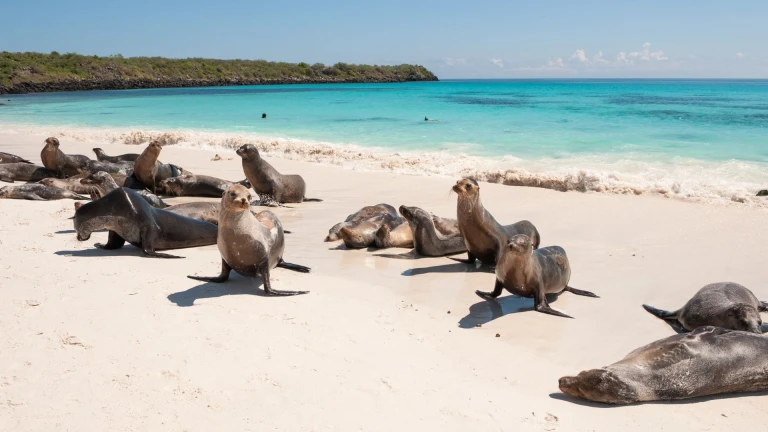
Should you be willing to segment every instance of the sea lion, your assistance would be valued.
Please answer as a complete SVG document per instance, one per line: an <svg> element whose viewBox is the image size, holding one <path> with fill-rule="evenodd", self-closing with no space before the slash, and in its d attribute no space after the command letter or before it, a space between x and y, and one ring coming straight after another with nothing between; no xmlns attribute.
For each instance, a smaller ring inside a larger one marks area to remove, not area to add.
<svg viewBox="0 0 768 432"><path fill-rule="evenodd" d="M87 241L94 230L109 229L108 243L104 244L95 244L96 247L106 249L119 249L127 242L142 249L145 256L163 258L181 258L181 257L155 252L159 250L177 249L211 245L216 243L218 229L216 225L182 216L153 207L133 190L126 188L117 188L98 200L85 204L75 211L74 224L78 241Z"/></svg>
<svg viewBox="0 0 768 432"><path fill-rule="evenodd" d="M67 155L60 150L60 144L58 139L54 137L50 137L45 140L45 145L41 153L41 160L46 168L57 173L60 178L75 176L79 174L81 169L85 168L86 163L90 160L86 155Z"/></svg>
<svg viewBox="0 0 768 432"><path fill-rule="evenodd" d="M91 186L95 188L91 193L92 199L96 200L116 189L120 188L111 175L103 171L88 175L88 176L80 180L81 184ZM170 206L166 203L156 195L144 190L136 190L134 191L152 206L158 208L165 208Z"/></svg>
<svg viewBox="0 0 768 432"><path fill-rule="evenodd" d="M158 186L165 194L175 196L187 196L210 197L220 198L229 188L234 182L229 181L210 176L202 175L186 174L161 181ZM247 179L237 183L244 186Z"/></svg>
<svg viewBox="0 0 768 432"><path fill-rule="evenodd" d="M183 173L180 168L171 164L165 164L157 161L162 148L158 141L152 141L135 161L134 166L134 176L154 193L157 193L157 185L162 181L169 178L178 176Z"/></svg>
<svg viewBox="0 0 768 432"><path fill-rule="evenodd" d="M511 237L518 234L522 234L531 238L534 250L540 245L540 234L531 222L524 220L510 225L502 226L496 220L484 207L480 199L480 186L474 179L466 178L456 182L452 189L458 195L457 204L457 217L460 231L466 245L468 257L466 260L456 260L469 264L474 264L476 259L487 265L494 266L500 251L504 249Z"/></svg>
<svg viewBox="0 0 768 432"><path fill-rule="evenodd" d="M397 217L397 211L390 205L381 203L373 206L366 206L354 213L349 215L344 221L335 225L329 230L329 234L324 241L329 242L341 240L340 231L343 227L352 227L356 226L365 220L379 214L389 214L394 217Z"/></svg>
<svg viewBox="0 0 768 432"><path fill-rule="evenodd" d="M768 303L762 302L746 287L732 282L721 282L707 285L700 289L681 309L671 312L658 309L644 304L643 308L656 317L676 323L675 329L691 331L704 326L713 326L735 330L752 332L762 334L761 328L762 324L760 312L768 311Z"/></svg>
<svg viewBox="0 0 768 432"><path fill-rule="evenodd" d="M361 223L353 227L343 227L339 233L346 247L352 249L359 249L368 247L374 244L376 234L383 225L394 218L388 214L378 214L361 222Z"/></svg>
<svg viewBox="0 0 768 432"><path fill-rule="evenodd" d="M79 176L77 177L72 177L65 179L58 179L53 177L42 179L37 183L40 184L68 190L77 194L91 195L95 186L80 183L83 177Z"/></svg>
<svg viewBox="0 0 768 432"><path fill-rule="evenodd" d="M759 197L768 196L768 190L761 190L755 195Z"/></svg>
<svg viewBox="0 0 768 432"><path fill-rule="evenodd" d="M678 334L654 342L633 351L620 361L606 367L581 372L577 376L560 378L559 387L562 392L572 397L609 404L625 404L661 400L674 400L727 393L755 392L768 390L766 375L768 368L768 338L752 333L708 326L699 328L690 333Z"/></svg>
<svg viewBox="0 0 768 432"><path fill-rule="evenodd" d="M0 198L11 199L19 199L45 201L52 200L68 199L83 200L90 200L88 197L76 194L68 190L56 187L49 186L41 184L25 184L18 186L7 186L0 188Z"/></svg>
<svg viewBox="0 0 768 432"><path fill-rule="evenodd" d="M319 199L305 197L306 185L302 177L298 175L282 175L273 167L261 157L257 148L249 143L240 147L236 152L242 159L242 166L247 179L260 198L261 205L276 206L285 203L296 203L312 201L323 201Z"/></svg>
<svg viewBox="0 0 768 432"><path fill-rule="evenodd" d="M172 212L176 214L198 220L202 220L213 224L218 225L220 213L220 202L191 202L174 205L164 208L164 210Z"/></svg>
<svg viewBox="0 0 768 432"><path fill-rule="evenodd" d="M413 236L414 250L420 255L434 257L450 255L466 252L467 248L459 230L457 220L440 218L430 214L420 208L416 207L400 206L399 210L401 215L408 220L413 231Z"/></svg>
<svg viewBox="0 0 768 432"><path fill-rule="evenodd" d="M0 181L12 183L15 181L23 181L27 182L32 181L39 181L45 178L58 177L57 173L46 168L36 165L20 162L14 163L0 164Z"/></svg>
<svg viewBox="0 0 768 432"><path fill-rule="evenodd" d="M399 217L384 223L376 233L374 239L374 243L377 248L413 248L413 231L408 221L405 218Z"/></svg>
<svg viewBox="0 0 768 432"><path fill-rule="evenodd" d="M87 175L98 172L106 172L112 175L128 177L133 175L134 167L132 162L121 162L117 163L97 161L90 160L85 163L83 168L79 168L79 172Z"/></svg>
<svg viewBox="0 0 768 432"><path fill-rule="evenodd" d="M232 270L244 276L251 277L260 276L263 281L264 291L269 295L279 295L284 296L306 294L308 291L279 291L271 289L270 270L276 267L307 273L311 270L307 267L289 263L283 260L284 246L284 235L282 226L278 218L271 211L264 211L254 216L250 210L251 195L243 185L233 184L222 198L217 244L221 255L221 275L214 277L187 276L192 279L207 282L221 283L227 281Z"/></svg>
<svg viewBox="0 0 768 432"><path fill-rule="evenodd" d="M107 156L101 148L92 148L97 157L97 161L102 161L114 163L125 162L134 162L141 155L137 154L126 154L115 156Z"/></svg>
<svg viewBox="0 0 768 432"><path fill-rule="evenodd" d="M495 300L505 288L510 292L522 297L533 298L536 311L568 318L572 317L551 308L548 303L546 295L566 291L579 295L591 297L599 297L592 292L576 289L568 286L571 273L570 264L564 249L558 246L551 246L538 249L534 249L530 237L523 235L515 235L510 239L505 252L500 255L496 268L496 282L493 292L475 291L479 296L487 300Z"/></svg>
<svg viewBox="0 0 768 432"><path fill-rule="evenodd" d="M28 160L12 154L3 152L0 152L0 164L21 163L32 164L32 162Z"/></svg>

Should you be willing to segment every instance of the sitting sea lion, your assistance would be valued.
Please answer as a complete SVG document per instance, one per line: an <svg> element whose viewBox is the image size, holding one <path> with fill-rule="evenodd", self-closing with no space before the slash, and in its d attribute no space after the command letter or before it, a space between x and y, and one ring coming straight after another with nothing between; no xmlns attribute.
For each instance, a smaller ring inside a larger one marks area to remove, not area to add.
<svg viewBox="0 0 768 432"><path fill-rule="evenodd" d="M136 191L126 188L117 188L99 199L81 206L75 213L74 226L79 241L89 240L92 232L103 229L109 230L108 242L104 244L95 244L96 247L106 249L119 249L127 242L142 249L146 256L164 258L181 258L181 257L155 252L159 250L177 249L211 245L216 243L218 230L216 225L182 216L150 206Z"/></svg>
<svg viewBox="0 0 768 432"><path fill-rule="evenodd" d="M40 184L68 190L77 194L89 195L93 192L94 186L81 184L82 176L77 177L71 177L66 179L48 178L43 179L38 182Z"/></svg>
<svg viewBox="0 0 768 432"><path fill-rule="evenodd" d="M383 224L379 230L375 233L374 243L377 248L388 248L392 247L401 248L413 248L413 231L408 221L405 218L399 217Z"/></svg>
<svg viewBox="0 0 768 432"><path fill-rule="evenodd" d="M154 193L157 193L157 187L163 180L181 175L183 171L178 167L171 164L163 164L157 160L162 149L161 145L156 141L152 141L148 146L135 161L134 166L134 176Z"/></svg>
<svg viewBox="0 0 768 432"><path fill-rule="evenodd" d="M510 239L506 252L500 255L496 268L496 282L493 292L475 291L478 295L487 300L494 300L501 295L504 287L510 292L522 297L534 298L535 310L540 312L568 318L572 317L551 308L548 303L546 295L567 291L579 295L591 297L599 297L592 292L576 289L568 286L571 273L570 265L564 249L558 246L551 246L538 249L534 249L531 239L525 235L515 235Z"/></svg>
<svg viewBox="0 0 768 432"><path fill-rule="evenodd" d="M19 162L15 163L0 164L0 181L12 183L15 181L23 181L27 182L32 181L39 181L45 178L58 177L57 173L46 168L32 164Z"/></svg>
<svg viewBox="0 0 768 432"><path fill-rule="evenodd" d="M356 226L363 221L379 214L389 214L394 217L397 217L397 212L391 205L385 204L376 204L378 205L364 207L355 213L351 214L342 222L335 225L329 230L329 234L324 241L329 242L341 240L340 231L343 227L352 227Z"/></svg>
<svg viewBox="0 0 768 432"><path fill-rule="evenodd" d="M88 175L87 177L81 179L80 182L84 185L94 186L95 190L91 190L92 199L96 200L116 189L120 188L111 175L105 172L99 172ZM169 206L166 203L156 195L142 189L134 191L152 206L158 208L165 208Z"/></svg>
<svg viewBox="0 0 768 432"><path fill-rule="evenodd" d="M25 184L18 186L7 186L0 188L0 198L34 200L43 201L64 199L87 200L91 198L76 194L68 190L56 187L49 186L41 184Z"/></svg>
<svg viewBox="0 0 768 432"><path fill-rule="evenodd" d="M55 172L62 178L78 175L81 169L85 168L86 163L91 160L87 156L81 155L68 155L63 153L60 149L60 144L58 139L54 137L50 137L45 140L45 145L41 153L41 160L46 168Z"/></svg>
<svg viewBox="0 0 768 432"><path fill-rule="evenodd" d="M479 185L474 179L466 178L457 182L451 189L458 194L457 205L457 217L460 231L468 251L468 260L456 260L469 264L474 264L476 259L487 265L494 266L500 252L505 247L512 236L522 234L530 237L534 249L537 249L540 243L540 237L539 233L533 224L526 220L502 227L496 220L484 207L480 199L480 190Z"/></svg>
<svg viewBox="0 0 768 432"><path fill-rule="evenodd" d="M690 333L678 334L654 342L633 351L620 361L606 367L581 372L575 377L564 377L559 379L559 388L563 393L576 398L610 404L625 404L649 401L685 399L718 394L752 392L768 390L768 380L765 375L768 370L768 338L748 332L737 331L708 326L699 328Z"/></svg>
<svg viewBox="0 0 768 432"><path fill-rule="evenodd" d="M232 270L244 276L251 277L260 276L263 281L264 291L269 295L279 295L284 296L306 294L308 291L279 291L271 289L270 270L276 267L307 273L311 270L307 267L289 263L283 261L284 245L283 228L278 218L271 211L264 211L254 216L250 210L251 195L243 185L233 184L222 198L217 244L222 258L220 276L214 277L187 276L192 279L207 282L221 283L227 280Z"/></svg>
<svg viewBox="0 0 768 432"><path fill-rule="evenodd" d="M302 177L298 175L282 175L266 161L261 158L258 149L249 143L240 147L236 152L242 159L242 164L245 175L254 190L260 197L261 205L276 206L285 203L296 203L312 201L322 201L321 199L305 198L306 184Z"/></svg>
<svg viewBox="0 0 768 432"><path fill-rule="evenodd" d="M101 148L92 148L97 157L97 161L102 161L115 163L124 162L134 162L141 155L137 154L126 154L115 156L107 156Z"/></svg>
<svg viewBox="0 0 768 432"><path fill-rule="evenodd" d="M394 219L390 214L378 214L361 222L360 224L352 227L343 227L339 233L346 247L352 249L359 249L369 247L374 244L376 234L384 224Z"/></svg>
<svg viewBox="0 0 768 432"><path fill-rule="evenodd" d="M220 197L224 194L234 182L229 181L210 176L189 174L187 174L163 180L159 183L159 187L166 195L179 196ZM237 183L244 186L247 179Z"/></svg>
<svg viewBox="0 0 768 432"><path fill-rule="evenodd" d="M21 163L32 164L32 162L28 160L12 154L3 152L0 152L0 164Z"/></svg>
<svg viewBox="0 0 768 432"><path fill-rule="evenodd" d="M762 321L759 313L768 311L768 303L762 302L746 287L731 282L709 284L700 289L681 309L671 312L658 309L648 305L642 305L645 310L661 319L673 321L677 324L676 328L691 331L704 326L713 326L735 330L752 332L761 334Z"/></svg>
<svg viewBox="0 0 768 432"><path fill-rule="evenodd" d="M458 220L446 219L431 215L422 209L417 207L400 206L399 210L403 217L408 220L413 231L413 238L414 250L420 255L433 257L451 255L466 252L466 246L458 227Z"/></svg>

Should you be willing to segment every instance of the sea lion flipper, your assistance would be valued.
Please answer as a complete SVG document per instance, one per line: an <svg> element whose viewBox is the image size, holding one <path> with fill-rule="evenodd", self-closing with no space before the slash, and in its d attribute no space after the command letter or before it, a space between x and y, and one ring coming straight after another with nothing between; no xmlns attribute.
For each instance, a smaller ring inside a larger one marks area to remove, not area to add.
<svg viewBox="0 0 768 432"><path fill-rule="evenodd" d="M308 273L312 270L308 267L296 264L286 262L281 259L281 260L277 265L277 267L283 268L294 271L305 273Z"/></svg>
<svg viewBox="0 0 768 432"><path fill-rule="evenodd" d="M573 319L573 317L566 314L562 312L556 310L550 307L545 295L541 290L537 290L536 295L534 299L535 303L535 310L542 313L549 314L566 318L570 318Z"/></svg>
<svg viewBox="0 0 768 432"><path fill-rule="evenodd" d="M589 291L582 290L578 289L568 286L566 286L564 290L572 293L577 295L591 297L595 298L599 298L599 296Z"/></svg>
<svg viewBox="0 0 768 432"><path fill-rule="evenodd" d="M0 181L6 182L9 183L14 183L14 179L12 177L6 176L0 176Z"/></svg>
<svg viewBox="0 0 768 432"><path fill-rule="evenodd" d="M220 275L215 277L187 276L188 278L205 282L218 283L226 282L229 278L232 269L222 258L222 269Z"/></svg>
<svg viewBox="0 0 768 432"><path fill-rule="evenodd" d="M45 201L47 200L34 193L24 194L24 199L29 200L41 201Z"/></svg>
<svg viewBox="0 0 768 432"><path fill-rule="evenodd" d="M178 259L183 259L184 257L167 254L144 250L144 254L149 257L156 258Z"/></svg>
<svg viewBox="0 0 768 432"><path fill-rule="evenodd" d="M307 197L303 198L303 202L320 202L324 201L322 199L314 198L305 198Z"/></svg>
<svg viewBox="0 0 768 432"><path fill-rule="evenodd" d="M485 292L478 290L476 292L477 295L486 300L491 301L495 301L497 297L501 295L503 291L503 283L497 279L494 288L493 292Z"/></svg>
<svg viewBox="0 0 768 432"><path fill-rule="evenodd" d="M124 239L114 231L109 231L107 244L97 243L94 246L101 249L110 250L119 249L123 247L125 243Z"/></svg>
<svg viewBox="0 0 768 432"><path fill-rule="evenodd" d="M671 312L658 309L649 305L643 304L642 306L646 311L659 318L665 320L677 320L678 316L678 311Z"/></svg>
<svg viewBox="0 0 768 432"><path fill-rule="evenodd" d="M264 290L268 295L277 296L292 296L296 295L307 294L309 291L284 291L272 290L271 286L269 274L269 270L270 269L266 268L260 272L263 280Z"/></svg>
<svg viewBox="0 0 768 432"><path fill-rule="evenodd" d="M462 263L467 264L474 265L476 261L476 258L472 253L468 252L467 253L468 258L466 260L462 260L457 258L449 258L449 259Z"/></svg>

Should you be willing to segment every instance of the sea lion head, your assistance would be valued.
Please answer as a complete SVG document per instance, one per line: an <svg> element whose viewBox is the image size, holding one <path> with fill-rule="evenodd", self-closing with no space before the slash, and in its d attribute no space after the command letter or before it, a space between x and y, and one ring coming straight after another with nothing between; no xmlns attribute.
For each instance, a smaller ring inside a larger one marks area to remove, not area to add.
<svg viewBox="0 0 768 432"><path fill-rule="evenodd" d="M401 205L398 210L403 217L410 222L417 220L422 220L426 218L432 218L427 212L420 208L416 207L410 207Z"/></svg>
<svg viewBox="0 0 768 432"><path fill-rule="evenodd" d="M0 198L7 198L9 195L10 194L10 190L8 186L7 186L0 188Z"/></svg>
<svg viewBox="0 0 768 432"><path fill-rule="evenodd" d="M159 141L155 140L152 140L149 144L147 148L151 153L159 155L162 149L162 147L159 142Z"/></svg>
<svg viewBox="0 0 768 432"><path fill-rule="evenodd" d="M56 181L52 178L44 178L37 183L48 186L54 186L54 181Z"/></svg>
<svg viewBox="0 0 768 432"><path fill-rule="evenodd" d="M254 145L250 144L244 144L235 151L242 159L247 160L256 160L256 161L260 160L260 155L258 149Z"/></svg>
<svg viewBox="0 0 768 432"><path fill-rule="evenodd" d="M244 187L238 184L234 184L229 187L229 189L223 193L221 205L222 209L238 211L250 210L250 203L252 198L250 192Z"/></svg>
<svg viewBox="0 0 768 432"><path fill-rule="evenodd" d="M54 137L50 137L45 140L46 148L50 151L57 149L60 145L59 140Z"/></svg>
<svg viewBox="0 0 768 432"><path fill-rule="evenodd" d="M507 245L509 251L514 253L523 254L532 253L533 249L533 244L531 238L525 235L519 234L511 237Z"/></svg>
<svg viewBox="0 0 768 432"><path fill-rule="evenodd" d="M479 194L479 185L475 179L471 178L464 178L456 182L452 189L453 191L457 193L460 198L468 198L472 199L476 198Z"/></svg>
<svg viewBox="0 0 768 432"><path fill-rule="evenodd" d="M92 150L95 154L99 155L104 154L103 150L100 148L93 148Z"/></svg>
<svg viewBox="0 0 768 432"><path fill-rule="evenodd" d="M181 177L174 177L166 179L162 181L158 184L159 190L164 191L167 195L180 196L182 191L183 186L182 184Z"/></svg>
<svg viewBox="0 0 768 432"><path fill-rule="evenodd" d="M107 179L107 177L112 177L106 172L102 171L98 171L98 172L90 174L86 177L82 178L80 181L81 184L92 185L99 185L104 183Z"/></svg>
<svg viewBox="0 0 768 432"><path fill-rule="evenodd" d="M632 387L611 371L604 369L594 369L580 373L575 377L562 377L559 381L559 387L562 392L570 396L591 401L615 404L624 403L631 403L638 400L638 393L636 389Z"/></svg>
<svg viewBox="0 0 768 432"><path fill-rule="evenodd" d="M727 325L720 326L736 330L762 334L761 328L762 322L759 311L754 306L743 304L734 305L728 312L727 317Z"/></svg>

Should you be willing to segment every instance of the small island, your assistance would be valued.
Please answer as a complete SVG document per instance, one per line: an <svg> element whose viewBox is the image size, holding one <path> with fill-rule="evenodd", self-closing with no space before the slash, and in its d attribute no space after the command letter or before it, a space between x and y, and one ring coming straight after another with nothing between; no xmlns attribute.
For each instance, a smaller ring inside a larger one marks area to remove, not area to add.
<svg viewBox="0 0 768 432"><path fill-rule="evenodd" d="M223 60L198 58L176 59L157 57L134 57L128 58L118 55L104 57L52 52L48 54L28 52L22 53L0 52L0 94L14 94L66 91L222 86L292 84L349 83L386 83L424 81L438 81L437 77L423 66L405 64L393 66L359 65L340 63L329 66L321 64L271 62L262 60Z"/></svg>

